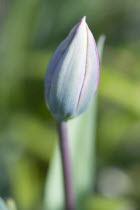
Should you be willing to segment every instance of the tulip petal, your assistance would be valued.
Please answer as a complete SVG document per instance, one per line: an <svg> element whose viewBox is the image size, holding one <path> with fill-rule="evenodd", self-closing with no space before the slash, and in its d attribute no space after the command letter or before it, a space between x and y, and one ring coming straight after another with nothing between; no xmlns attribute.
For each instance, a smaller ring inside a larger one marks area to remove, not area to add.
<svg viewBox="0 0 140 210"><path fill-rule="evenodd" d="M64 54L69 46L80 24L80 21L70 32L66 39L61 42L59 46L58 46L49 63L46 74L45 79L45 96L46 100L47 100L50 88L53 75L57 65Z"/></svg>
<svg viewBox="0 0 140 210"><path fill-rule="evenodd" d="M84 79L83 84L79 98L79 100L77 106L77 115L78 115L84 111L90 103L92 99L93 95L95 92L97 88L99 80L100 67L99 60L98 52L97 50L96 43L92 34L86 23L87 33L87 38L88 42L87 47L87 54L85 78Z"/></svg>
<svg viewBox="0 0 140 210"><path fill-rule="evenodd" d="M59 121L66 120L74 117L82 113L87 107L91 101L93 95L97 87L99 78L99 60L96 45L94 38L85 21L85 17L83 17L79 23L73 28L66 39L59 45L54 54L48 66L47 71L45 78L45 99L48 106L53 116Z"/></svg>
<svg viewBox="0 0 140 210"><path fill-rule="evenodd" d="M84 78L85 70L86 59L87 37L86 24L84 19L79 26L78 30L76 31L75 35L68 48L62 57L57 66L52 79L50 91L49 96L49 106L53 107L53 113L57 119L67 118L70 116L74 116L77 107L77 103L82 86Z"/></svg>

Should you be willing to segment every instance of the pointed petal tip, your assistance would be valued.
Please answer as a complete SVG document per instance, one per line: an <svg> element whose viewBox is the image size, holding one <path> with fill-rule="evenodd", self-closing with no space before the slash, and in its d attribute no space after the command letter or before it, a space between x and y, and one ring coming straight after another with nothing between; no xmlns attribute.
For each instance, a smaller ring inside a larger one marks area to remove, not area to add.
<svg viewBox="0 0 140 210"><path fill-rule="evenodd" d="M86 16L84 16L79 22L77 25L76 30L83 24L86 22Z"/></svg>
<svg viewBox="0 0 140 210"><path fill-rule="evenodd" d="M81 22L86 21L86 16L84 16L81 20Z"/></svg>
<svg viewBox="0 0 140 210"><path fill-rule="evenodd" d="M86 22L86 16L84 16L80 21L78 25L80 26L82 24Z"/></svg>

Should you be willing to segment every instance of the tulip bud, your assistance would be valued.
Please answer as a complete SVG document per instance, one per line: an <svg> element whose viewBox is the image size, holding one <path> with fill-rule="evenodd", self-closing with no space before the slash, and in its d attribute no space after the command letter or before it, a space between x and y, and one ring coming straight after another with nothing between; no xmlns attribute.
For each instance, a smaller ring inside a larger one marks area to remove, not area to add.
<svg viewBox="0 0 140 210"><path fill-rule="evenodd" d="M99 72L100 70L98 53L95 41L93 36L87 25L84 16L79 23L72 29L68 36L57 48L54 54L51 59L47 69L45 80L45 100L52 114L56 120L60 121L64 121L79 115L86 110L92 99L93 95L97 89L99 78Z"/></svg>

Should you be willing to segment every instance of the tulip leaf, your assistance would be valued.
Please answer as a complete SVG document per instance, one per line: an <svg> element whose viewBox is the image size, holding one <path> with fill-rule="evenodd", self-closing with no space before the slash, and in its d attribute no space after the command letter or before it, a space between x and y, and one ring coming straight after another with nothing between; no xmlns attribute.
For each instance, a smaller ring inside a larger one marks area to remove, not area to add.
<svg viewBox="0 0 140 210"><path fill-rule="evenodd" d="M68 122L69 136L69 143L72 160L73 174L74 180L75 192L77 200L81 200L83 195L84 197L91 189L93 185L94 181L95 155L95 147L96 123L97 95L95 95L93 102L84 114L79 117ZM63 185L61 168L61 164L59 150L57 144L54 154L47 177L45 192L45 198L44 202L45 210L60 210L64 207L63 189ZM98 45L100 51L99 54L102 55L105 37L101 36L99 40Z"/></svg>

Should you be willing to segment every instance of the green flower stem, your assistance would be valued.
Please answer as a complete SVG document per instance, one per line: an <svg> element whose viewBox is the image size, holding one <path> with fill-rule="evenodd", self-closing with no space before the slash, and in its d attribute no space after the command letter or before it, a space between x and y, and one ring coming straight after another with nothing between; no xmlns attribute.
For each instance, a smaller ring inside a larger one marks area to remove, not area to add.
<svg viewBox="0 0 140 210"><path fill-rule="evenodd" d="M71 164L70 153L68 143L68 138L67 123L65 122L58 122L58 126L59 142L60 149L61 155L62 166L63 172L64 187L65 197L65 210L74 210L75 208L75 203L74 194L72 178L72 171Z"/></svg>

